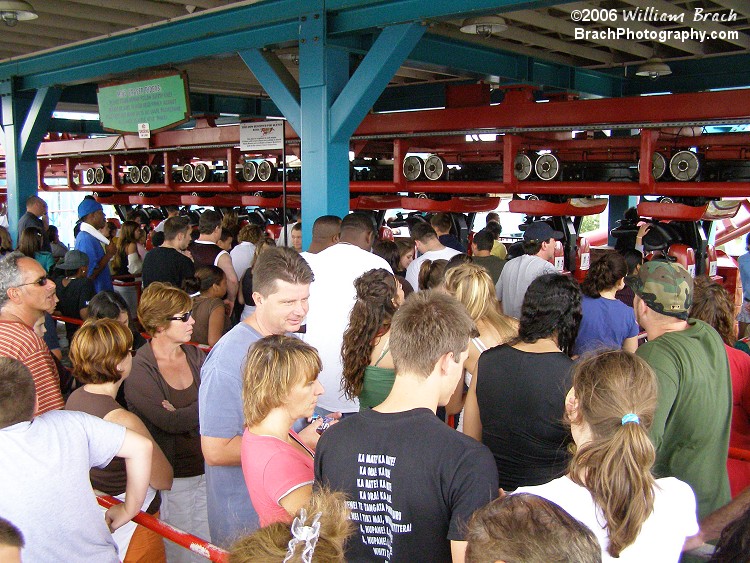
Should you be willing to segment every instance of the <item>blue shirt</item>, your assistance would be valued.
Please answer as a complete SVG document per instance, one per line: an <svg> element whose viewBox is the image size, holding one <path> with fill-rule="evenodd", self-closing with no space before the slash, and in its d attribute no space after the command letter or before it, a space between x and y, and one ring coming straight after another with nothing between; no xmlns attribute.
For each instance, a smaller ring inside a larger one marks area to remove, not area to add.
<svg viewBox="0 0 750 563"><path fill-rule="evenodd" d="M201 384L199 388L199 412L200 432L202 436L230 439L243 434L245 424L242 399L243 367L248 349L263 336L242 321L224 335L216 344L207 357L201 369ZM208 520L212 543L226 548L238 537L259 527L259 520L250 498L239 461L236 466L211 466L206 463L207 500Z"/></svg>
<svg viewBox="0 0 750 563"><path fill-rule="evenodd" d="M625 339L637 336L639 332L639 328L636 322L633 308L629 307L618 300L607 299L603 297L593 298L584 295L582 301L582 318L576 342L573 351L574 355L578 355L601 348L621 348Z"/></svg>
<svg viewBox="0 0 750 563"><path fill-rule="evenodd" d="M87 274L90 278L93 271L101 260L105 253L101 242L92 235L82 230L76 235L75 244L75 249L85 253L89 259L89 264ZM112 291L113 287L109 266L105 266L94 280L93 280L96 293L107 290Z"/></svg>
<svg viewBox="0 0 750 563"><path fill-rule="evenodd" d="M738 261L743 291L743 299L746 301L750 301L750 252L741 255L738 259Z"/></svg>

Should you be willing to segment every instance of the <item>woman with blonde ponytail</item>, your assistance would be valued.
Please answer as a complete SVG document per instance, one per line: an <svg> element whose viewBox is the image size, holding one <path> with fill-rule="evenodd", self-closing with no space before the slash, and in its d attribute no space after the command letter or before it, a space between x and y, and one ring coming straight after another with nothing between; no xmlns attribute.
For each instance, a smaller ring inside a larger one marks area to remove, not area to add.
<svg viewBox="0 0 750 563"><path fill-rule="evenodd" d="M656 453L647 435L656 409L657 383L651 368L642 359L622 350L613 350L586 357L575 366L573 373L573 386L566 398L565 411L576 447L567 475L543 485L519 488L516 492L532 493L554 502L585 524L595 533L602 548L602 561L634 562L653 561L678 562L685 540L698 532L695 495L687 484L672 477L655 479L651 473Z"/></svg>

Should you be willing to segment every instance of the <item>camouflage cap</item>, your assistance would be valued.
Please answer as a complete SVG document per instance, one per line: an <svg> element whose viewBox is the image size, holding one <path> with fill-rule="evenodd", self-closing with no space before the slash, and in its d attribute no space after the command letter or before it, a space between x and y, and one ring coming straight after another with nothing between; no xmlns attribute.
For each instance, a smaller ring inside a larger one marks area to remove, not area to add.
<svg viewBox="0 0 750 563"><path fill-rule="evenodd" d="M687 270L680 264L658 260L653 260L643 264L638 275L625 278L625 282L646 304L649 308L661 314L686 320L692 303L693 285L693 279Z"/></svg>

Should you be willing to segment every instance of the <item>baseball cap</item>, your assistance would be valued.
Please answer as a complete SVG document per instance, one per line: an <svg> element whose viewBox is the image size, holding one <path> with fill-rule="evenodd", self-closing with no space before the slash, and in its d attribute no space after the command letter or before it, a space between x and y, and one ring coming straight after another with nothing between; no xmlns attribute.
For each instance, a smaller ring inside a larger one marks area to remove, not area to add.
<svg viewBox="0 0 750 563"><path fill-rule="evenodd" d="M71 250L66 253L63 261L56 266L57 269L70 271L78 269L83 266L88 266L89 262L89 256L83 252L76 250Z"/></svg>
<svg viewBox="0 0 750 563"><path fill-rule="evenodd" d="M103 211L103 208L101 204L95 200L90 198L84 198L81 202L78 207L78 218L82 219L88 215L97 211Z"/></svg>
<svg viewBox="0 0 750 563"><path fill-rule="evenodd" d="M535 240L540 241L546 241L552 238L559 240L563 238L563 233L555 230L550 227L549 224L543 221L536 221L527 226L523 236L525 241Z"/></svg>
<svg viewBox="0 0 750 563"><path fill-rule="evenodd" d="M684 267L677 263L660 260L650 260L641 267L638 275L626 277L625 282L646 304L649 308L661 314L687 320L689 310L692 304L693 280L690 274Z"/></svg>

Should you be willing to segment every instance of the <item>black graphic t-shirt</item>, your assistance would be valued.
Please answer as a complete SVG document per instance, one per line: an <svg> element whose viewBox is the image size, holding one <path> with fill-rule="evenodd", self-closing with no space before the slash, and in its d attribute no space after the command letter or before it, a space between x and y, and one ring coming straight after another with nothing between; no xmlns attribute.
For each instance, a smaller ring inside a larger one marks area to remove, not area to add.
<svg viewBox="0 0 750 563"><path fill-rule="evenodd" d="M347 545L347 561L424 562L451 562L450 540L462 541L465 525L474 511L498 496L497 473L492 455L485 446L445 425L428 409L415 409L400 413L382 413L372 410L363 411L333 426L323 435L316 449L315 470L316 482L347 493L356 532Z"/></svg>

